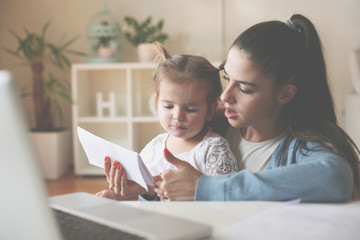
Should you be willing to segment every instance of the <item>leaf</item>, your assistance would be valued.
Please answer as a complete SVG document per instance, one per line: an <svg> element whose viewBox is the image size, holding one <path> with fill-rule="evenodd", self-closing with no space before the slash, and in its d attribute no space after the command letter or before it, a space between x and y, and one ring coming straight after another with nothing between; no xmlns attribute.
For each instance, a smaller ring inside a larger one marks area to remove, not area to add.
<svg viewBox="0 0 360 240"><path fill-rule="evenodd" d="M9 29L9 32L16 38L19 43L21 43L23 41L21 37L14 31L11 29Z"/></svg>
<svg viewBox="0 0 360 240"><path fill-rule="evenodd" d="M162 20L160 20L157 25L157 29L160 30L162 30L164 21Z"/></svg>
<svg viewBox="0 0 360 240"><path fill-rule="evenodd" d="M77 36L73 38L66 42L61 46L59 48L60 50L64 50L65 49L76 41L79 37L80 36Z"/></svg>
<svg viewBox="0 0 360 240"><path fill-rule="evenodd" d="M86 53L84 52L79 51L75 50L67 49L65 50L64 51L64 52L79 56L86 56Z"/></svg>
<svg viewBox="0 0 360 240"><path fill-rule="evenodd" d="M60 57L61 51L56 46L50 43L48 45L47 43L49 50L50 48L50 52L48 57L52 62L56 66L62 69L64 67L61 56Z"/></svg>
<svg viewBox="0 0 360 240"><path fill-rule="evenodd" d="M45 35L48 28L50 24L50 21L48 21L43 27L41 35L42 40L43 39L45 39Z"/></svg>
<svg viewBox="0 0 360 240"><path fill-rule="evenodd" d="M25 59L20 55L14 51L8 48L4 47L2 47L2 50L20 59L24 61Z"/></svg>
<svg viewBox="0 0 360 240"><path fill-rule="evenodd" d="M68 59L67 57L66 59L66 56L62 54L60 54L60 58L61 57L63 62L65 63L68 68L70 68L71 64L71 63Z"/></svg>

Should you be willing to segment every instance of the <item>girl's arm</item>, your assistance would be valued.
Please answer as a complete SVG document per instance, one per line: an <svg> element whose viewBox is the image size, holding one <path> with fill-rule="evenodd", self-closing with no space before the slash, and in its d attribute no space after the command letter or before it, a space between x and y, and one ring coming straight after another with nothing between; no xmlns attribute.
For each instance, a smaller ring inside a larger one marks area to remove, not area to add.
<svg viewBox="0 0 360 240"><path fill-rule="evenodd" d="M217 137L212 137L207 140L206 144L207 148L206 151L207 153L205 157L206 169L207 175L212 176L221 175L239 171L238 170L238 164L236 158L232 152L228 143L224 138L219 136Z"/></svg>

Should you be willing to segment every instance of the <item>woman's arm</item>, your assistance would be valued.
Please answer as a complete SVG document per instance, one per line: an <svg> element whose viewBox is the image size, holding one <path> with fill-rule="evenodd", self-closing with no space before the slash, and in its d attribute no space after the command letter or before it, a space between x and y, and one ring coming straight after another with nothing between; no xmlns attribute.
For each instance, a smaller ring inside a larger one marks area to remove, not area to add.
<svg viewBox="0 0 360 240"><path fill-rule="evenodd" d="M198 172L189 164L174 157L169 153L165 154L168 161L178 167L178 170L168 170L161 175L162 180L157 183L161 187L154 190L161 196L165 196L172 200L188 200L209 201L230 201L251 200L274 201L282 201L300 198L302 201L311 202L333 202L346 201L350 199L353 187L353 176L352 171L347 161L330 151L312 151L306 156L299 157L298 163L280 167L256 173L246 170L235 173L217 176L203 176Z"/></svg>
<svg viewBox="0 0 360 240"><path fill-rule="evenodd" d="M209 201L213 200L220 201L252 200L273 201L282 201L296 199L300 198L302 201L311 202L336 202L349 200L351 196L353 187L353 175L350 166L346 160L330 151L321 150L323 151L311 151L305 156L297 152L297 164L290 164L286 166L278 167L260 172L256 173L246 170L237 173L215 177L201 176L198 182L196 193L196 200Z"/></svg>

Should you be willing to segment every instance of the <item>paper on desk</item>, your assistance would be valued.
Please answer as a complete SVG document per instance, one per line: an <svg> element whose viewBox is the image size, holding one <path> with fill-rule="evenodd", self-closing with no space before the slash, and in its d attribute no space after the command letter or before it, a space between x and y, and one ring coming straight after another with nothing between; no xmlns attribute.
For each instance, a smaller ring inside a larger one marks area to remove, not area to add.
<svg viewBox="0 0 360 240"><path fill-rule="evenodd" d="M298 204L281 204L271 208L237 223L219 232L214 234L213 240L233 240L237 239L248 240L256 239L257 240L276 240L283 239L302 240L306 239L327 240L337 240L341 239L352 240L356 240L360 239L360 230L359 226L360 220L360 202L350 202L352 203L334 204L312 204L308 203Z"/></svg>
<svg viewBox="0 0 360 240"><path fill-rule="evenodd" d="M104 169L104 160L105 156L109 156L111 161L115 160L121 163L125 170L128 179L136 182L147 190L148 190L147 185L154 186L153 181L153 177L142 160L139 154L135 152L122 147L101 138L85 130L78 126L77 129L78 137L88 158L90 164L97 166Z"/></svg>

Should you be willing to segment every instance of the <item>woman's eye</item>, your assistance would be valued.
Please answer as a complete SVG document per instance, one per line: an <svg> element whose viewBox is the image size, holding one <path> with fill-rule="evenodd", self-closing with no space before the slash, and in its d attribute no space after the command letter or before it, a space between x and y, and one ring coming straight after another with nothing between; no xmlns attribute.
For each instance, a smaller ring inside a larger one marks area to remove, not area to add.
<svg viewBox="0 0 360 240"><path fill-rule="evenodd" d="M243 86L243 84L239 82L238 84L237 82L237 87L239 90L241 92L245 94L250 94L254 91L248 89L244 89ZM226 85L228 85L230 81L230 78L227 76L225 74L222 78L226 81Z"/></svg>
<svg viewBox="0 0 360 240"><path fill-rule="evenodd" d="M221 77L226 81L228 82L230 80L229 77L225 76Z"/></svg>
<svg viewBox="0 0 360 240"><path fill-rule="evenodd" d="M249 94L250 94L254 91L248 90L241 88L241 87L240 85L239 89L242 93Z"/></svg>
<svg viewBox="0 0 360 240"><path fill-rule="evenodd" d="M253 93L253 90L247 88L249 87L241 83L238 83L238 87L239 91L245 94L249 94Z"/></svg>

